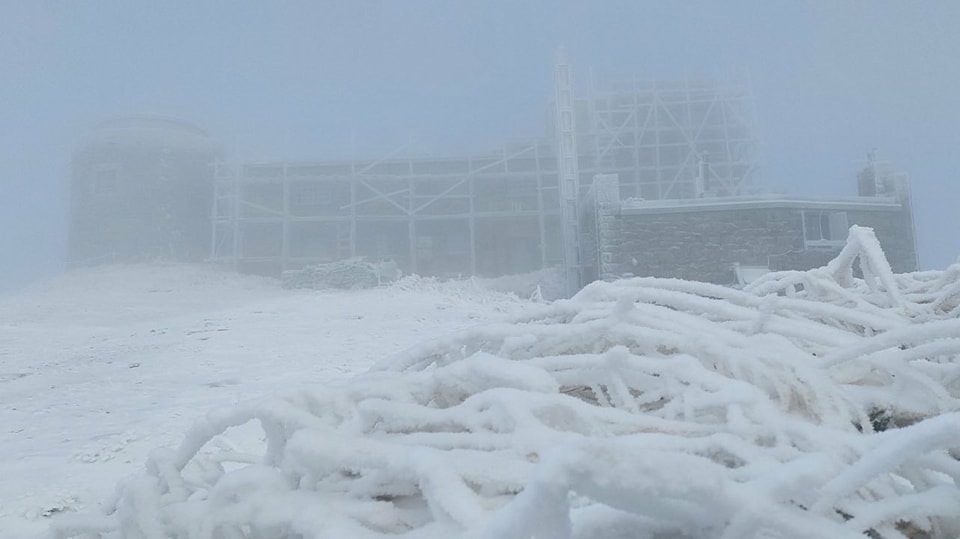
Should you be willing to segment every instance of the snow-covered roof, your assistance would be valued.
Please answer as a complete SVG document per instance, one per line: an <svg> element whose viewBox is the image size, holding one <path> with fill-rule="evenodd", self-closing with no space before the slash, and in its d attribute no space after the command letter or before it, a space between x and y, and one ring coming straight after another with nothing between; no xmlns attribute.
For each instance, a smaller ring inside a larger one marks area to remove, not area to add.
<svg viewBox="0 0 960 539"><path fill-rule="evenodd" d="M788 196L775 194L732 196L705 198L658 200L624 199L621 204L621 210L623 214L671 213L676 212L776 208L850 210L896 210L903 207L897 199L890 197L837 197L833 198Z"/></svg>

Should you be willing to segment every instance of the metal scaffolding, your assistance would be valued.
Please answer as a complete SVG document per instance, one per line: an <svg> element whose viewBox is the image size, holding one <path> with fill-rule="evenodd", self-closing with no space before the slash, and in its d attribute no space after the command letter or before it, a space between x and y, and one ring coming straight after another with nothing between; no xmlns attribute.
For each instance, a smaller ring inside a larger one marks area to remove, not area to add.
<svg viewBox="0 0 960 539"><path fill-rule="evenodd" d="M560 174L560 203L561 235L566 292L569 297L582 287L582 268L580 248L580 216L579 205L581 196L574 103L574 95L570 69L562 48L558 54L555 70L556 111L555 124L557 139L557 161Z"/></svg>
<svg viewBox="0 0 960 539"><path fill-rule="evenodd" d="M589 185L587 180L597 174L619 174L622 199L660 200L743 195L754 191L753 181L758 169L757 145L752 99L745 85L713 81L635 82L627 86L598 91L578 102L578 137L581 149L580 158L581 184Z"/></svg>
<svg viewBox="0 0 960 539"><path fill-rule="evenodd" d="M560 264L562 257L559 234L559 185L556 159L552 148L537 142L503 149L499 154L465 158L397 158L352 162L321 162L215 165L212 259L250 272L269 273L356 256L395 259L406 272L430 275L494 275L535 270Z"/></svg>
<svg viewBox="0 0 960 539"><path fill-rule="evenodd" d="M595 175L617 175L621 199L683 199L747 194L757 167L751 96L742 86L699 81L638 84L595 92L584 98L575 97L570 67L561 51L555 65L554 131L538 141L507 147L497 153L468 157L403 158L391 156L372 160L283 163L218 164L215 169L212 226L212 259L245 271L270 274L356 256L394 260L405 272L426 275L501 275L554 267L563 268L568 293L574 293L584 282L579 207Z"/></svg>

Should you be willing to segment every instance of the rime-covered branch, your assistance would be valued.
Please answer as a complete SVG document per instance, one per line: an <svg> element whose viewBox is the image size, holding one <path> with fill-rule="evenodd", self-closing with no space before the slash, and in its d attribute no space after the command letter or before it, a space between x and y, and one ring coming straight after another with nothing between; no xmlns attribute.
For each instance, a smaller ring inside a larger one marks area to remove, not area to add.
<svg viewBox="0 0 960 539"><path fill-rule="evenodd" d="M644 278L591 284L572 299L554 302L509 324L483 326L420 345L339 387L311 388L216 413L197 423L178 451L156 451L142 475L124 484L104 516L59 519L57 537L199 538L414 537L539 538L588 537L768 537L766 529L781 537L954 537L960 530L960 430L960 305L959 265L942 272L893 275L871 230L854 227L840 256L822 269L771 274L743 290L675 280ZM202 449L231 426L259 420L267 443L259 458Z"/></svg>

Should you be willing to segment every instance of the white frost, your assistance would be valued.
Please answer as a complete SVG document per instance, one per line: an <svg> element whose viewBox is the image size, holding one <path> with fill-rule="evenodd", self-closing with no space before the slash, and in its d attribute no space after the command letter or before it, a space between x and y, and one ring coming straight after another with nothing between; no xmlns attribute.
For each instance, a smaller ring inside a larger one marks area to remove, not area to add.
<svg viewBox="0 0 960 539"><path fill-rule="evenodd" d="M711 537L858 538L949 537L960 533L960 427L960 306L959 265L942 272L893 275L871 230L853 226L846 249L824 269L769 274L741 291L701 283L645 278L591 284L573 298L538 307L512 322L480 326L416 346L342 385L307 389L213 413L196 424L178 451L155 451L142 475L126 483L104 517L64 517L54 522L57 537L298 538L344 537L473 538ZM257 420L267 442L256 464L227 451L200 451L230 426Z"/></svg>

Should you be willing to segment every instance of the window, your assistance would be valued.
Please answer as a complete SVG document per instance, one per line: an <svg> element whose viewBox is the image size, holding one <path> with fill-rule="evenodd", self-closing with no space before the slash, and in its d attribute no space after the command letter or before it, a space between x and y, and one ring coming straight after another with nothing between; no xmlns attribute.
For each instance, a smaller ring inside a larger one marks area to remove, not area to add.
<svg viewBox="0 0 960 539"><path fill-rule="evenodd" d="M846 240L849 228L847 212L823 210L804 210L803 215L804 239L806 246L831 246L842 245Z"/></svg>

